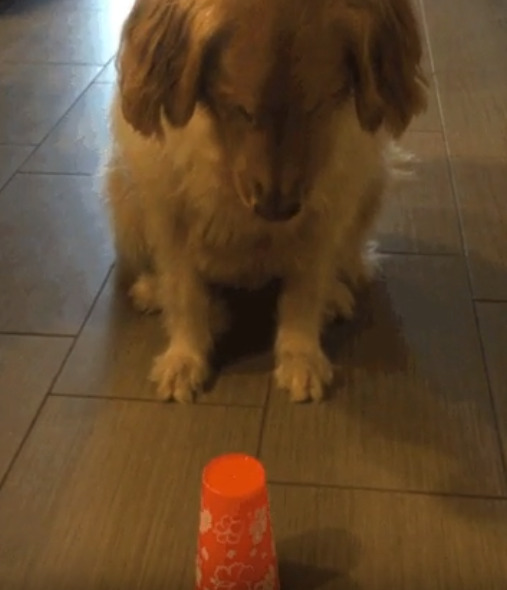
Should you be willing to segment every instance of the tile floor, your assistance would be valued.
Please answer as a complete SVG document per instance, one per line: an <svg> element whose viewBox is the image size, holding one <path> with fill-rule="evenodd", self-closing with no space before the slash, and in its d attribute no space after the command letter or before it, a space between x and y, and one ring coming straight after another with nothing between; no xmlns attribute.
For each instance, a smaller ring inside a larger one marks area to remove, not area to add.
<svg viewBox="0 0 507 590"><path fill-rule="evenodd" d="M507 586L507 77L507 2L503 0L426 0L418 6L427 40L426 64L433 83L429 112L414 123L405 141L420 154L419 181L396 191L387 206L378 233L384 255L384 274L366 298L362 315L352 325L335 327L327 336L328 353L343 367L343 381L325 405L295 407L270 387L270 360L262 330L244 325L259 350L230 357L211 392L192 408L158 404L145 377L151 358L164 341L156 319L136 316L113 289L110 273L113 255L96 177L100 151L107 138L106 111L114 80L113 58L121 22L132 0L3 0L0 8L0 590L125 590L192 589L200 469L210 457L230 450L257 454L267 465L284 590L504 590Z"/></svg>

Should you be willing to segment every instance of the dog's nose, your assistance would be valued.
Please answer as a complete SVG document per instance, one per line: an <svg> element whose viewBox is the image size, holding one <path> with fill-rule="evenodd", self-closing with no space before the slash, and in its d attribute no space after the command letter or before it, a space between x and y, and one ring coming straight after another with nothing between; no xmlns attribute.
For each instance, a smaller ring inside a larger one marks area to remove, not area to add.
<svg viewBox="0 0 507 590"><path fill-rule="evenodd" d="M278 222L288 221L299 213L301 209L301 203L292 199L284 198L280 191L273 191L257 199L254 209L255 213L267 221Z"/></svg>

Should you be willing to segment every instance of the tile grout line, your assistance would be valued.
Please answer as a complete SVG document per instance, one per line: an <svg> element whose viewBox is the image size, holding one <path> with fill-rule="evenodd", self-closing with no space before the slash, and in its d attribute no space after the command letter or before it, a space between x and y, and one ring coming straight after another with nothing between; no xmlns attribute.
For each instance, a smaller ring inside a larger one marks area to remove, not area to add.
<svg viewBox="0 0 507 590"><path fill-rule="evenodd" d="M68 177L92 178L97 175L93 173L73 172L54 172L31 170L24 170L18 169L15 174L19 176L45 176ZM22 166L27 162L25 161Z"/></svg>
<svg viewBox="0 0 507 590"><path fill-rule="evenodd" d="M61 116L50 128L40 141L35 143L17 143L7 142L9 143L0 142L0 146L7 146L11 145L20 146L25 146L31 148L30 152L0 186L0 191L4 189L13 179L18 174L45 174L36 172L23 172L22 169L27 162L42 145L90 88L96 83L98 79L106 68L115 57L116 53L104 64L55 63L49 62L42 63L57 66L79 66L98 67L99 70L92 78ZM46 172L47 175L52 175L94 177L94 174L55 174ZM28 62L20 62L12 65L42 65L37 62L32 63ZM9 65L9 62L0 62L5 63ZM103 84L107 82L98 82Z"/></svg>
<svg viewBox="0 0 507 590"><path fill-rule="evenodd" d="M258 438L255 456L258 460L260 458L265 428L267 420L267 416L271 399L272 394L275 388L274 383L273 371L271 371L266 387L266 393L264 403L262 408L259 427Z"/></svg>
<svg viewBox="0 0 507 590"><path fill-rule="evenodd" d="M437 257L446 258L460 258L464 256L463 252L416 252L412 251L392 250L379 248L376 252L380 255L392 256L409 257L429 257L439 258Z"/></svg>
<svg viewBox="0 0 507 590"><path fill-rule="evenodd" d="M35 61L9 60L2 60L0 65L15 66L64 66L71 67L75 66L80 67L97 67L103 69L111 62L109 58L105 63L101 62L87 62L73 61L69 62L61 61L53 61L49 60Z"/></svg>
<svg viewBox="0 0 507 590"><path fill-rule="evenodd" d="M479 303L496 304L505 304L507 303L507 299L503 299L485 298L474 298L473 300L475 304Z"/></svg>
<svg viewBox="0 0 507 590"><path fill-rule="evenodd" d="M50 382L46 392L20 442L3 475L0 479L0 493L22 450L46 404L47 400L50 398L51 392L65 365L73 351L80 336L111 274L113 269L113 265L111 265L105 277L100 286L96 295L91 303L90 307L84 318L78 331L72 338L72 342L67 352L64 356L60 365Z"/></svg>
<svg viewBox="0 0 507 590"><path fill-rule="evenodd" d="M489 370L489 365L486 353L483 335L483 330L482 332L477 307L478 301L472 300L473 313L480 346L482 363L486 379L493 416L494 425L496 432L499 451L504 477L504 481L507 486L507 457L504 449L507 448L507 440L505 441L501 431L498 405L496 402Z"/></svg>
<svg viewBox="0 0 507 590"><path fill-rule="evenodd" d="M381 494L396 494L410 496L429 498L440 498L489 501L507 502L507 494L497 495L480 494L457 492L433 491L427 491L411 489L401 489L339 484L328 484L271 480L268 478L267 482L269 486L280 487L287 487L305 489L314 489L334 491L353 492L369 492Z"/></svg>
<svg viewBox="0 0 507 590"><path fill-rule="evenodd" d="M488 390L493 422L503 474L504 482L507 486L507 458L504 449L504 442L500 426L499 413L492 387L482 333L475 300L469 258L469 252L464 229L464 225L458 186L453 164L451 154L440 91L438 74L435 72L434 79L436 97L446 155L448 175L450 179L454 204L457 215L462 251L465 259L467 283L476 331L479 342L482 365ZM430 59L434 68L434 58L431 44L424 0L420 0L423 22L427 37Z"/></svg>
<svg viewBox="0 0 507 590"><path fill-rule="evenodd" d="M30 149L28 155L24 158L12 172L12 173L7 175L4 182L0 183L0 192L2 192L11 182L21 169L34 153L40 144L23 144ZM22 146L22 144L1 144L6 145Z"/></svg>
<svg viewBox="0 0 507 590"><path fill-rule="evenodd" d="M436 72L435 63L433 52L431 44L431 39L429 33L429 28L427 22L425 0L418 0L419 7L421 12L421 23L424 36L428 50L428 55L430 68L429 77L434 77ZM440 127L441 125L441 119L440 121Z"/></svg>
<svg viewBox="0 0 507 590"><path fill-rule="evenodd" d="M17 147L24 148L22 147L30 148L34 148L38 146L38 144L36 143L9 141L11 142L0 141L0 147Z"/></svg>
<svg viewBox="0 0 507 590"><path fill-rule="evenodd" d="M60 117L43 136L38 143L32 144L28 144L33 148L30 153L20 164L12 174L8 178L3 187L7 186L17 174L30 174L30 172L23 172L22 169L28 161L42 145L70 112L84 95L93 85L102 72L105 66L101 66L97 64L81 64L82 66L86 65L90 67L94 66L100 68L98 72L93 76L87 85L82 90ZM80 64L49 64L52 65L80 65ZM93 175L78 175L87 177ZM33 64L37 66L41 64Z"/></svg>
<svg viewBox="0 0 507 590"><path fill-rule="evenodd" d="M36 338L54 338L58 339L69 338L73 338L75 334L67 333L57 333L35 332L18 332L9 330L5 331L0 330L0 336Z"/></svg>
<svg viewBox="0 0 507 590"><path fill-rule="evenodd" d="M168 406L177 408L181 405L177 402L172 401L166 402L156 398L141 398L121 396L104 395L76 394L61 392L54 392L50 391L47 397L56 398L63 398L75 400L107 401L108 402L123 402L136 404L138 403L150 405ZM246 404L219 402L198 402L189 405L189 407L220 408L248 409L261 410L264 406L257 404Z"/></svg>

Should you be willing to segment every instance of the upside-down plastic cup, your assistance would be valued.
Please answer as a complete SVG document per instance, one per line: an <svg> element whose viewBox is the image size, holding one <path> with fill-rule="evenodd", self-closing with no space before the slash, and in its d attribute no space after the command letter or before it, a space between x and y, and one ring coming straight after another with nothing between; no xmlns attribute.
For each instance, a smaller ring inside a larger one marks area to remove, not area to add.
<svg viewBox="0 0 507 590"><path fill-rule="evenodd" d="M279 590L279 577L275 546L272 532L265 472L261 462L245 454L228 454L213 459L204 469L202 479L201 504L198 546L196 564L196 590Z"/></svg>

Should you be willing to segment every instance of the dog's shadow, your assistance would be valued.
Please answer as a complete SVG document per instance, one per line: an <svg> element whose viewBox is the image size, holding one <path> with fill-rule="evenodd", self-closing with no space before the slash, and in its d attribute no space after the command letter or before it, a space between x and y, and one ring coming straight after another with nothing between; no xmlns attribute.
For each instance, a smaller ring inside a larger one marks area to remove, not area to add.
<svg viewBox="0 0 507 590"><path fill-rule="evenodd" d="M358 563L360 556L360 548L359 541L344 529L323 528L309 531L283 539L278 544L280 582L281 590L334 590L338 588L342 590L359 590L359 585L350 577L350 572Z"/></svg>
<svg viewBox="0 0 507 590"><path fill-rule="evenodd" d="M263 357L266 361L267 369L272 367L272 357L271 353L275 335L277 301L280 288L279 283L275 281L256 291L250 291L239 289L221 289L219 294L225 301L230 315L231 323L230 329L220 338L216 344L213 360L213 364L216 373L227 367L236 365L245 359Z"/></svg>

